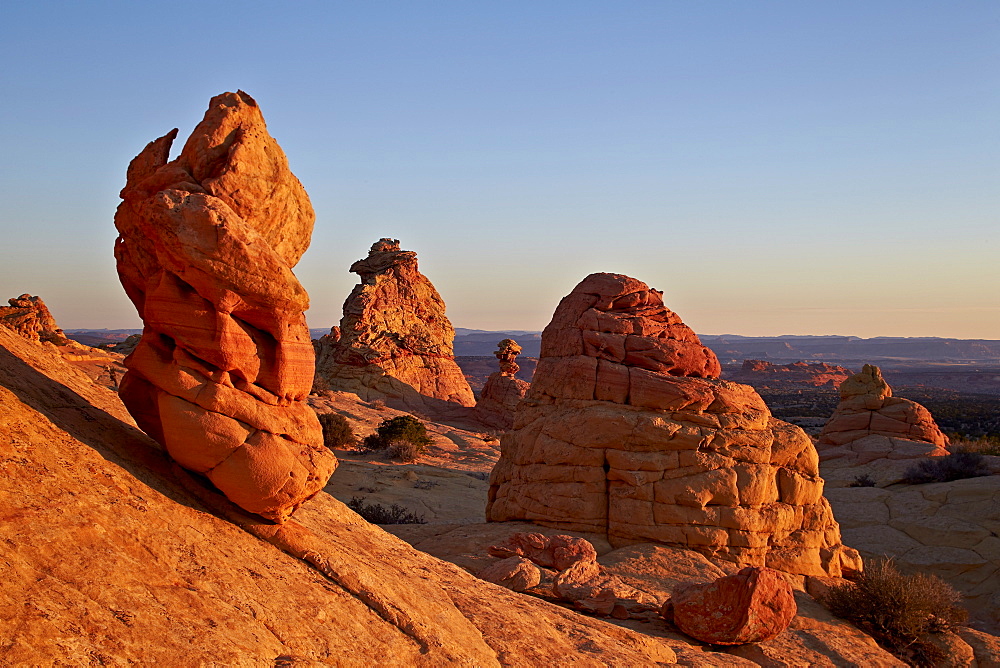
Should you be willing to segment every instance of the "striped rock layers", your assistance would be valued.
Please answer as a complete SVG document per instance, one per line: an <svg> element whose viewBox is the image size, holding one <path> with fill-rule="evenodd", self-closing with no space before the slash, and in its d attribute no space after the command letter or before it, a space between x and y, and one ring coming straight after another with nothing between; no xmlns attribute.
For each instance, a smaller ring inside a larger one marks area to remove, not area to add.
<svg viewBox="0 0 1000 668"><path fill-rule="evenodd" d="M314 356L305 318L308 296L291 271L309 244L315 214L303 187L289 169L285 155L267 130L257 103L243 91L216 96L176 160L167 161L176 130L150 143L130 164L115 222L120 235L114 248L121 282L144 322L143 339L125 362L128 369L120 388L121 397L141 428L162 444L179 465L208 477L228 498L246 510L280 522L324 486L338 462L323 444L320 424L305 400L313 380Z"/></svg>
<svg viewBox="0 0 1000 668"><path fill-rule="evenodd" d="M840 575L844 568L861 568L857 553L841 544L839 528L824 497L815 448L802 429L775 419L753 388L717 379L720 368L717 358L677 316L663 305L661 293L630 277L613 274L594 274L583 280L560 304L542 337L541 357L529 393L519 407L513 429L502 438L500 459L491 476L487 518L492 521L524 520L568 530L605 533L614 546L653 541L692 549L736 563L810 575Z"/></svg>

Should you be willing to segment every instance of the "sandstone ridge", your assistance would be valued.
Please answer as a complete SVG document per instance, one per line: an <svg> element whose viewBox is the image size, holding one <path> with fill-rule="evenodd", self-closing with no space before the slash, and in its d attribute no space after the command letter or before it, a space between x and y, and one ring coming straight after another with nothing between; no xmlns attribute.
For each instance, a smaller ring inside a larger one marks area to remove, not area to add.
<svg viewBox="0 0 1000 668"><path fill-rule="evenodd" d="M305 319L308 297L291 270L308 246L315 215L304 189L289 169L284 153L267 131L261 111L252 97L241 91L217 96L175 160L167 161L176 130L150 143L130 164L115 221L119 234L115 249L120 279L144 323L143 337L124 363L129 370L121 382L120 395L141 428L164 446L181 466L203 475L242 508L280 522L323 486L336 466L336 459L323 445L319 422L305 401L313 382L314 355Z"/></svg>
<svg viewBox="0 0 1000 668"><path fill-rule="evenodd" d="M9 306L0 308L0 325L12 330L29 340L48 342L60 345L68 343L67 339L44 303L40 297L23 294L18 297L8 299Z"/></svg>
<svg viewBox="0 0 1000 668"><path fill-rule="evenodd" d="M663 305L661 293L632 278L616 274L593 274L584 279L559 305L542 336L541 356L530 391L518 408L514 426L501 440L501 458L491 474L487 519L493 521L527 520L538 524L607 535L613 546L652 541L688 548L743 565L768 566L791 574L827 575L861 567L857 553L841 544L839 529L823 493L816 450L803 430L773 418L753 388L717 379L720 363L678 316Z"/></svg>

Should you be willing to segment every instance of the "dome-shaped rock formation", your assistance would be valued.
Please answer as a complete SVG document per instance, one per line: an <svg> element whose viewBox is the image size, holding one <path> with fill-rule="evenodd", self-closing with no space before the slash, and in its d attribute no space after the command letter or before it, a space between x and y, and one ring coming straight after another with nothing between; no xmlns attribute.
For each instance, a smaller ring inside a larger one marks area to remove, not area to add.
<svg viewBox="0 0 1000 668"><path fill-rule="evenodd" d="M16 332L27 339L35 341L45 341L61 345L68 342L62 331L40 297L23 294L18 297L8 299L9 306L0 308L0 324Z"/></svg>
<svg viewBox="0 0 1000 668"><path fill-rule="evenodd" d="M865 363L861 372L845 380L839 387L841 400L834 413L821 432L818 442L819 457L824 460L845 457L863 464L878 458L903 459L947 455L948 438L940 430L929 411L923 406L911 400L892 396L892 390L882 377L879 367Z"/></svg>
<svg viewBox="0 0 1000 668"><path fill-rule="evenodd" d="M319 342L317 373L332 390L352 392L364 400L382 400L394 407L431 413L453 406L471 407L475 405L474 395L461 370L454 360L454 329L445 314L444 302L429 280L419 271L415 252L400 249L398 240L384 238L372 245L368 257L354 263L349 270L360 275L361 280L345 301L340 326Z"/></svg>
<svg viewBox="0 0 1000 668"><path fill-rule="evenodd" d="M207 476L229 499L249 511L280 522L324 486L336 466L336 458L324 446L319 421L305 401L313 381L314 355L305 319L308 296L291 271L309 244L315 214L304 189L288 167L286 156L267 130L257 103L243 91L216 96L176 160L167 160L177 129L149 144L130 164L115 222L120 235L114 247L121 281L144 323L142 339L124 363L129 370L121 381L120 396L141 428L163 445L180 466Z"/></svg>
<svg viewBox="0 0 1000 668"><path fill-rule="evenodd" d="M630 277L614 274L594 274L583 280L559 305L542 336L541 356L531 388L516 412L514 428L502 438L500 460L491 474L487 518L492 521L525 520L566 530L606 533L613 546L652 541L692 549L740 564L772 567L786 572L816 575L840 575L844 567L861 568L857 553L841 544L838 526L824 497L815 448L802 429L774 419L754 389L718 379L719 361L662 301L661 293Z"/></svg>
<svg viewBox="0 0 1000 668"><path fill-rule="evenodd" d="M498 350L494 352L501 370L490 375L483 387L476 405L475 415L477 420L487 426L505 430L512 426L515 409L530 387L530 383L514 377L520 368L515 359L521 351L521 347L513 339L504 339L498 343Z"/></svg>

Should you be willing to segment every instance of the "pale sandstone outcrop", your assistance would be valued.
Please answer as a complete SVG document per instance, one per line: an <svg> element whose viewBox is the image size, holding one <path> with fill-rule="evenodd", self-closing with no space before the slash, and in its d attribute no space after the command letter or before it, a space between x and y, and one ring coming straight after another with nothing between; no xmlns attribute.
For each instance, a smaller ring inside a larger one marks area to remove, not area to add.
<svg viewBox="0 0 1000 668"><path fill-rule="evenodd" d="M690 583L678 587L663 608L663 616L688 635L704 642L722 645L736 645L766 641L776 637L787 628L798 610L791 586L782 574L772 569L755 567L747 567L732 575L722 577L710 583Z"/></svg>
<svg viewBox="0 0 1000 668"><path fill-rule="evenodd" d="M354 263L350 269L362 279L345 301L340 326L318 342L317 374L331 390L353 392L365 401L382 400L393 407L430 413L455 407L472 407L476 403L471 388L454 359L454 329L445 314L445 303L429 280L419 271L415 252L400 249L398 240L382 239L372 245L368 257Z"/></svg>
<svg viewBox="0 0 1000 668"><path fill-rule="evenodd" d="M242 91L217 96L175 160L167 161L177 129L149 144L131 163L115 223L120 235L114 248L121 282L144 322L143 337L124 363L129 370L121 382L120 395L142 429L164 446L177 463L210 479L228 498L247 510L280 522L324 486L336 466L336 459L323 445L320 424L305 401L312 384L315 359L303 311L308 308L308 296L291 271L308 245L315 215L303 187L289 169L284 153L267 131L260 109L251 97Z"/></svg>
<svg viewBox="0 0 1000 668"><path fill-rule="evenodd" d="M498 350L493 353L499 361L500 371L490 375L483 387L475 408L475 418L484 425L505 430L513 425L515 409L528 390L531 384L515 377L520 368L515 359L521 351L521 347L512 339L504 339L498 343Z"/></svg>
<svg viewBox="0 0 1000 668"><path fill-rule="evenodd" d="M621 628L500 589L414 549L364 520L324 493L299 510L294 521L280 526L258 521L258 527L284 530L300 522L310 531L330 577L208 511L191 489L181 484L168 457L134 426L115 393L96 385L54 353L0 327L0 504L5 514L0 526L0 578L1 665L26 665L250 665L539 666L574 661L584 665L634 666L673 664L677 660L668 643L632 629Z"/></svg>
<svg viewBox="0 0 1000 668"><path fill-rule="evenodd" d="M44 303L40 297L23 294L18 297L8 299L9 306L0 307L0 325L12 330L29 340L50 342L61 345L69 342Z"/></svg>
<svg viewBox="0 0 1000 668"><path fill-rule="evenodd" d="M817 446L822 461L843 457L853 462L866 463L880 458L905 459L947 455L948 439L940 430L929 411L921 405L908 399L892 396L892 390L882 377L879 367L865 363L862 371L845 380L840 386L840 403L820 434Z"/></svg>
<svg viewBox="0 0 1000 668"><path fill-rule="evenodd" d="M613 274L594 274L586 278L560 304L542 336L541 356L530 391L519 407L514 427L501 439L501 458L492 473L487 519L493 521L521 520L573 530L606 534L614 546L651 541L694 549L743 565L766 566L797 574L840 574L843 568L860 568L857 553L841 544L839 529L823 493L816 451L803 430L773 418L753 388L715 379L720 369L717 359L662 301L661 293L630 277Z"/></svg>

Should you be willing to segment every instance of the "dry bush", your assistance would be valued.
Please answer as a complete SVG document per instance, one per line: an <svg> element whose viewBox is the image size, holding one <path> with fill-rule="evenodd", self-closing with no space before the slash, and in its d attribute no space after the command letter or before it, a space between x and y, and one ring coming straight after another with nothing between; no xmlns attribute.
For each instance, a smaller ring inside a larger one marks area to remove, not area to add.
<svg viewBox="0 0 1000 668"><path fill-rule="evenodd" d="M319 421L322 427L324 443L329 449L352 448L357 446L358 440L348 420L342 415L335 413L319 414Z"/></svg>
<svg viewBox="0 0 1000 668"><path fill-rule="evenodd" d="M365 497L354 496L347 504L349 508L357 513L368 522L375 524L426 524L425 516L413 514L397 504L393 504L387 508L380 504L371 504L365 503Z"/></svg>
<svg viewBox="0 0 1000 668"><path fill-rule="evenodd" d="M918 665L933 665L937 658L934 647L923 640L926 634L947 629L950 625L964 622L968 613L958 605L962 595L938 577L921 573L907 576L897 570L891 559L866 561L864 570L854 582L832 587L823 601L834 615L849 620L899 657Z"/></svg>
<svg viewBox="0 0 1000 668"><path fill-rule="evenodd" d="M987 436L976 439L965 438L957 435L951 435L951 447L954 451L976 453L981 455L1000 456L1000 437L994 436Z"/></svg>
<svg viewBox="0 0 1000 668"><path fill-rule="evenodd" d="M390 440L386 448L386 457L393 460L404 462L411 462L415 461L420 453L420 448L412 441L400 438Z"/></svg>
<svg viewBox="0 0 1000 668"><path fill-rule="evenodd" d="M384 410L387 407L384 401L380 399L376 399L368 403L370 408L380 411Z"/></svg>
<svg viewBox="0 0 1000 668"><path fill-rule="evenodd" d="M877 483L869 474L864 474L855 477L853 481L847 487L875 487Z"/></svg>
<svg viewBox="0 0 1000 668"><path fill-rule="evenodd" d="M903 483L920 484L938 482L946 482L956 480L989 475L990 471L984 458L981 454L973 452L955 452L943 457L926 458L909 468L904 474Z"/></svg>

